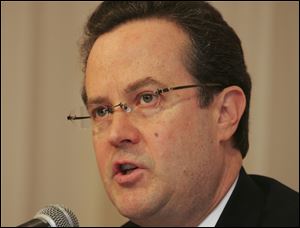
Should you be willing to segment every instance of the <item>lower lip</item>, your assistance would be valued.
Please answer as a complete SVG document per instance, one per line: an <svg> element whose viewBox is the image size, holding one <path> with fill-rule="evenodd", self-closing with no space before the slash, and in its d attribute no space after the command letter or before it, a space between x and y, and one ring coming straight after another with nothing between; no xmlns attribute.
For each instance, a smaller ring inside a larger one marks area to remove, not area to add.
<svg viewBox="0 0 300 228"><path fill-rule="evenodd" d="M113 179L120 185L123 186L129 186L135 184L141 180L143 176L144 170L145 169L138 168L128 173L130 174L125 175L121 173L120 172L115 175Z"/></svg>

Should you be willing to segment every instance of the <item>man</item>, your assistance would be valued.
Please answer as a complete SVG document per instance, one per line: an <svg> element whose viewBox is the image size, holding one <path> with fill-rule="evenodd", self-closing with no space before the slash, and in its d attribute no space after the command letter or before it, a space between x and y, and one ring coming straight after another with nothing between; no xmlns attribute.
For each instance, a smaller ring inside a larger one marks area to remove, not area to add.
<svg viewBox="0 0 300 228"><path fill-rule="evenodd" d="M247 175L242 166L242 161L248 150L248 123L251 83L246 67L239 38L218 12L206 2L127 2L103 2L94 12L87 23L85 40L82 47L85 77L82 96L93 123L93 141L100 174L109 197L121 214L131 220L124 226L299 226L298 193L267 177Z"/></svg>

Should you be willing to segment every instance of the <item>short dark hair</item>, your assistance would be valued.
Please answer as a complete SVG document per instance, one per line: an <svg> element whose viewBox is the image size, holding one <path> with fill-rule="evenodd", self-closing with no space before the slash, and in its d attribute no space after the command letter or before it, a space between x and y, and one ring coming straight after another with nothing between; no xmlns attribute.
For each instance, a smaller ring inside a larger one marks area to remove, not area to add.
<svg viewBox="0 0 300 228"><path fill-rule="evenodd" d="M241 152L243 159L246 155L249 147L248 137L249 121L249 111L251 88L251 80L246 68L240 40L234 31L224 20L219 12L208 3L204 2L184 1L108 1L100 4L90 17L85 28L84 39L81 48L81 52L84 66L83 71L85 72L89 54L94 43L98 37L129 21L150 18L159 18L168 20L173 22L186 32L190 38L191 44L186 52L185 61L185 65L187 69L195 79L201 83L217 83L225 86L235 85L240 87L243 91L246 97L246 107L240 121L237 129L233 136L233 147L237 149ZM200 90L200 107L208 107L214 96L220 90L205 87ZM84 85L83 87L82 94L83 101L86 103L87 97Z"/></svg>

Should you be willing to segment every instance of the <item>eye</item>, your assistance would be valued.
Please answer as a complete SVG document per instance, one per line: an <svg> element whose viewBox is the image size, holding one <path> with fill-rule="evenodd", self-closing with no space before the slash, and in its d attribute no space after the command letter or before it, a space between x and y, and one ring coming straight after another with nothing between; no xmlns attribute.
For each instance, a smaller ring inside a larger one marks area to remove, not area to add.
<svg viewBox="0 0 300 228"><path fill-rule="evenodd" d="M96 109L95 112L96 115L99 116L103 117L104 116L108 113L108 109L105 107L100 107Z"/></svg>
<svg viewBox="0 0 300 228"><path fill-rule="evenodd" d="M156 106L154 105L158 104L159 100L159 95L155 94L151 92L144 92L146 93L139 94L138 97L138 105L145 107L152 106Z"/></svg>
<svg viewBox="0 0 300 228"><path fill-rule="evenodd" d="M145 103L149 103L153 101L153 99L155 99L153 94L143 94L141 97L141 101Z"/></svg>
<svg viewBox="0 0 300 228"><path fill-rule="evenodd" d="M93 120L97 120L97 119L105 117L107 114L111 113L111 109L109 107L105 106L100 106L93 108L90 113L91 113L92 118Z"/></svg>

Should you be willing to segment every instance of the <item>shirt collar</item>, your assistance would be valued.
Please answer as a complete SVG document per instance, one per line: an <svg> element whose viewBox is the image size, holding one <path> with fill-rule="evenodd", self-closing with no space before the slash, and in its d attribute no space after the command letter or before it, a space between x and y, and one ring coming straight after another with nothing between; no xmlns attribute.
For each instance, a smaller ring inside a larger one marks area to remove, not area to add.
<svg viewBox="0 0 300 228"><path fill-rule="evenodd" d="M239 175L238 175L227 193L220 202L208 216L197 226L200 227L215 227L216 224L221 215L221 214L225 207L236 185Z"/></svg>

